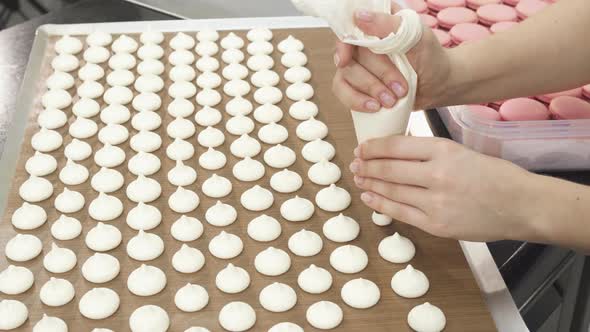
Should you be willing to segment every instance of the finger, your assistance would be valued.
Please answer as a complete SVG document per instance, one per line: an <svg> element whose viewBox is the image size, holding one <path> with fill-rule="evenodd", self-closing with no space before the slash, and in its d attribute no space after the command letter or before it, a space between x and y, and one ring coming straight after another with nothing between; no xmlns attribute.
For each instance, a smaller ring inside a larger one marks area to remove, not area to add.
<svg viewBox="0 0 590 332"><path fill-rule="evenodd" d="M334 57L334 62L336 66L340 68L345 67L351 62L354 50L354 46L349 44L344 43L340 41L336 41L336 51Z"/></svg>
<svg viewBox="0 0 590 332"><path fill-rule="evenodd" d="M383 39L393 32L396 32L401 22L400 17L387 14L379 13L363 10L359 10L355 12L355 23L359 29L365 33L365 34L375 36Z"/></svg>
<svg viewBox="0 0 590 332"><path fill-rule="evenodd" d="M388 182L377 179L367 178L355 176L354 179L356 185L362 190L378 194L388 199L415 207L419 209L423 207L425 202L429 202L429 192L426 188Z"/></svg>
<svg viewBox="0 0 590 332"><path fill-rule="evenodd" d="M353 61L346 67L342 69L343 78L355 89L380 101L381 105L388 108L393 107L396 101L395 97L387 87L378 78L355 61Z"/></svg>
<svg viewBox="0 0 590 332"><path fill-rule="evenodd" d="M406 80L398 69L392 62L388 56L384 55L379 55L373 54L368 48L358 48L358 55L355 60L362 66L372 73L388 87L395 95L397 99L404 97L407 91Z"/></svg>
<svg viewBox="0 0 590 332"><path fill-rule="evenodd" d="M371 139L359 145L354 151L355 157L365 160L386 158L391 159L419 160L422 161L430 160L438 143L445 140L439 138L425 137L415 137L399 135L392 135L384 137Z"/></svg>
<svg viewBox="0 0 590 332"><path fill-rule="evenodd" d="M361 194L361 199L365 205L374 210L387 215L397 220L414 226L420 228L425 225L427 219L427 215L419 209L410 205L391 200L372 192L365 192Z"/></svg>
<svg viewBox="0 0 590 332"><path fill-rule="evenodd" d="M364 178L371 178L405 185L418 186L426 188L429 184L427 180L431 172L425 163L413 161L390 159L377 159L363 160L357 157L350 165L351 172L356 176Z"/></svg>
<svg viewBox="0 0 590 332"><path fill-rule="evenodd" d="M353 110L363 112L375 112L380 110L381 106L379 102L371 97L354 89L342 76L342 72L339 68L334 76L332 89L337 98L347 107Z"/></svg>

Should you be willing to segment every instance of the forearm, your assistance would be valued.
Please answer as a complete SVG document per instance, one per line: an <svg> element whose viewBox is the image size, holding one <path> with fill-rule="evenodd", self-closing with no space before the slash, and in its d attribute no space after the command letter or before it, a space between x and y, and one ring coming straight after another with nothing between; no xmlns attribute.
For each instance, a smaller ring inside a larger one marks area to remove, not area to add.
<svg viewBox="0 0 590 332"><path fill-rule="evenodd" d="M451 73L447 85L447 91L437 102L438 106L496 101L514 97L535 95L564 90L582 85L590 81L590 50L587 33L590 29L590 0L569 0L556 3L516 26L506 33L498 33L478 42L470 43L448 50L451 67Z"/></svg>
<svg viewBox="0 0 590 332"><path fill-rule="evenodd" d="M532 192L530 204L534 209L527 222L534 231L527 240L558 245L578 249L586 253L590 253L590 187L546 176L532 175L530 188Z"/></svg>

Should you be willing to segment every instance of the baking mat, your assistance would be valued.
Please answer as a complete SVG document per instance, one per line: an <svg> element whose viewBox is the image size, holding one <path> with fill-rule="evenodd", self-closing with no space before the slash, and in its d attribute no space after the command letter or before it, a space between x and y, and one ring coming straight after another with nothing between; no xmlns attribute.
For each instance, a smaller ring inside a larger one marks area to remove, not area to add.
<svg viewBox="0 0 590 332"><path fill-rule="evenodd" d="M145 263L164 270L168 280L166 288L159 294L147 297L134 296L126 288L127 275L143 263L129 258L125 251L126 242L137 233L125 224L126 211L136 205L125 197L125 186L113 194L124 203L124 214L110 223L118 227L123 235L123 244L108 253L118 258L121 264L121 273L113 281L99 285L88 282L81 276L80 267L93 252L84 245L84 234L97 223L87 216L87 205L98 195L90 186L90 181L69 188L80 192L86 197L86 206L82 211L70 215L82 221L83 233L78 238L68 241L55 241L50 234L50 225L60 215L53 207L54 197L64 190L57 171L46 177L54 184L54 195L39 204L48 212L48 222L36 230L20 232L34 234L42 240L45 249L38 257L21 265L31 269L35 276L35 284L27 292L14 296L0 296L20 300L29 308L29 319L18 331L30 330L44 313L64 319L71 331L89 331L97 326L119 331L129 331L128 317L138 307L147 304L157 304L168 312L171 322L170 331L183 331L191 326L202 326L214 331L223 330L216 320L221 307L231 301L246 301L257 311L257 321L252 331L265 331L277 322L290 321L300 325L307 331L316 330L305 321L305 312L311 304L321 300L335 301L344 311L344 319L337 331L410 331L406 321L407 314L412 307L427 301L439 306L447 317L446 331L495 331L494 326L471 272L457 242L434 237L398 222L386 227L375 226L370 219L371 211L361 203L348 168L356 142L349 113L331 93L331 80L335 69L332 61L334 38L328 28L303 29L273 30L275 70L282 77L278 87L284 92L288 85L282 78L285 69L280 63L281 54L276 48L277 43L291 34L304 42L315 95L312 99L320 108L318 118L328 124L330 131L326 139L335 146L337 152L333 162L340 166L343 176L337 184L352 193L353 203L344 213L361 223L361 234L351 243L362 247L369 256L369 265L359 273L347 275L335 271L329 264L329 253L340 245L327 240L322 233L323 222L337 214L321 211L318 207L310 221L294 223L282 219L279 212L280 203L296 194L314 201L315 193L322 187L309 182L307 175L310 164L302 158L300 151L304 144L294 133L299 122L288 115L288 109L292 102L285 97L278 105L285 113L280 123L289 129L289 139L284 143L297 153L297 162L288 169L298 172L304 180L304 186L294 194L274 193L275 202L269 210L258 213L245 210L239 203L240 193L257 183L270 190L269 179L276 170L266 166L266 176L253 183L243 183L232 177L231 168L239 160L229 152L229 145L237 137L225 132L226 142L219 148L228 158L227 166L217 171L208 171L198 165L197 158L206 149L196 144L196 136L188 139L195 147L196 155L185 163L197 170L198 176L196 183L188 187L199 194L201 202L197 210L188 214L201 220L205 230L202 236L187 245L198 248L205 255L206 263L200 271L192 274L181 274L173 269L170 262L173 255L183 244L170 236L170 226L181 215L169 210L166 198L177 189L167 181L166 174L176 164L165 155L165 147L173 141L165 133L166 125L173 119L165 110L171 99L166 92L171 82L166 73L172 68L166 61L171 50L166 47L173 34L168 32L161 46L165 48L166 71L162 76L166 85L159 94L162 99L162 107L158 112L164 121L156 131L163 139L162 147L154 153L162 160L162 168L152 177L162 184L162 196L151 204L159 208L163 216L162 224L150 231L157 234L165 241L165 251L159 258ZM379 240L397 231L410 238L416 246L416 256L410 263L430 278L430 291L419 299L404 299L394 294L390 287L391 276L406 265L389 263L378 256L377 247ZM44 80L53 72L49 64L54 55L53 44L59 37L53 36L48 43L38 86L24 88L35 89L37 96L26 127L25 137L0 230L0 244L2 248L17 232L10 223L10 215L23 203L18 194L19 185L29 176L24 169L25 162L34 152L30 145L30 138L37 131L36 116L41 110L40 97L45 90ZM233 192L221 201L234 205L238 212L238 220L230 226L216 227L206 223L204 216L206 209L217 202L201 193L201 185L213 172L225 176L233 182ZM84 318L78 311L78 302L82 295L94 287L107 287L117 291L121 300L120 309L112 316L99 322ZM360 277L375 281L381 290L381 301L372 308L363 310L350 308L340 298L340 289L346 281ZM272 313L263 309L257 299L262 287L276 281L288 284L297 291L298 301L294 308L284 313ZM278 247L290 253L292 264L287 274L276 277L267 277L255 271L253 264L254 256L269 246ZM39 289L52 276L68 279L75 286L76 298L62 307L52 308L39 303ZM296 281L298 274L312 263L330 270L334 280L331 290L319 295L307 294L299 289ZM244 268L250 273L251 285L242 293L231 295L223 293L215 287L215 275L229 262ZM199 284L206 288L210 297L209 303L201 312L183 313L174 306L174 294L188 282ZM42 261L53 241L76 252L79 264L72 271L54 276L43 268ZM239 236L244 243L244 251L236 258L229 260L216 259L207 251L208 241L223 229ZM282 224L282 235L271 243L258 243L247 236L246 228L249 221L262 213L273 216ZM288 237L304 228L322 235L324 247L319 255L312 257L301 257L291 254L287 247ZM127 159L117 170L124 174L126 185L136 177L127 171L127 161L135 154L127 141L119 146L126 151ZM62 148L72 139L65 126L58 130L64 137L64 146L51 153L58 161L58 170L66 163ZM223 112L224 120L216 128L223 129L229 115L222 110L229 99L222 91L224 80L218 89L224 100L216 108ZM88 168L91 176L99 170L92 157L80 162ZM102 145L95 136L86 140L97 151ZM10 264L4 255L0 255L0 270ZM262 162L263 152L271 146L261 142L263 151L254 158ZM75 89L81 82L73 71L77 85L68 91L75 97ZM254 85L246 97L256 106L252 96L255 89ZM64 109L71 122L75 119L70 108ZM221 64L219 75L225 64L221 60L221 51L215 56ZM136 133L128 121L126 125L131 136ZM246 41L245 31L233 31ZM102 128L103 124L97 115L92 119ZM98 81L107 87L106 77ZM222 39L229 31L219 32ZM104 64L106 74L112 71ZM261 125L257 122L254 136ZM131 34L138 42L140 36ZM197 134L203 127L197 125ZM100 97L101 108L105 106Z"/></svg>

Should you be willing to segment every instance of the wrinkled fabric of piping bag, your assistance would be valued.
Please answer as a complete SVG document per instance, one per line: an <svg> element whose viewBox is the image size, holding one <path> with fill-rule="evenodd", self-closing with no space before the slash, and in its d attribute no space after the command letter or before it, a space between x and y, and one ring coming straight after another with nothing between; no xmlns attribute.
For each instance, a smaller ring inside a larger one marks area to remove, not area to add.
<svg viewBox="0 0 590 332"><path fill-rule="evenodd" d="M342 42L366 48L377 54L386 54L396 66L407 81L408 89L406 96L399 99L393 108L383 108L379 111L374 113L360 112L351 110L355 130L358 142L360 143L369 139L391 135L404 135L407 129L411 112L414 108L417 86L417 75L407 58L406 53L421 40L423 28L419 16L415 11L408 9L402 9L394 15L401 17L401 23L397 32L393 33L382 39L364 34L354 23L354 11L361 9L389 14L391 10L391 0L292 0L295 7L306 15L318 17L326 20L332 30Z"/></svg>

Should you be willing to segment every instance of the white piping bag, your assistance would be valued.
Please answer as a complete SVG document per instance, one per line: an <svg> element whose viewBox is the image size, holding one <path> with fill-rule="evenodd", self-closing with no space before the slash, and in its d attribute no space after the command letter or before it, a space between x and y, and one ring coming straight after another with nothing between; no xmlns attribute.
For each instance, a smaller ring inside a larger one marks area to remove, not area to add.
<svg viewBox="0 0 590 332"><path fill-rule="evenodd" d="M401 23L398 31L382 39L364 34L354 23L353 19L355 11L361 9L389 14L391 10L391 0L291 0L298 10L307 15L318 17L326 20L333 31L341 41L349 44L368 48L376 54L387 54L407 81L408 89L406 96L398 100L393 108L383 108L379 111L372 113L351 111L355 130L358 142L360 143L369 139L391 135L402 135L406 133L411 112L414 108L417 85L417 75L405 54L421 40L423 28L419 16L415 11L408 9L402 9L394 15L401 17Z"/></svg>

